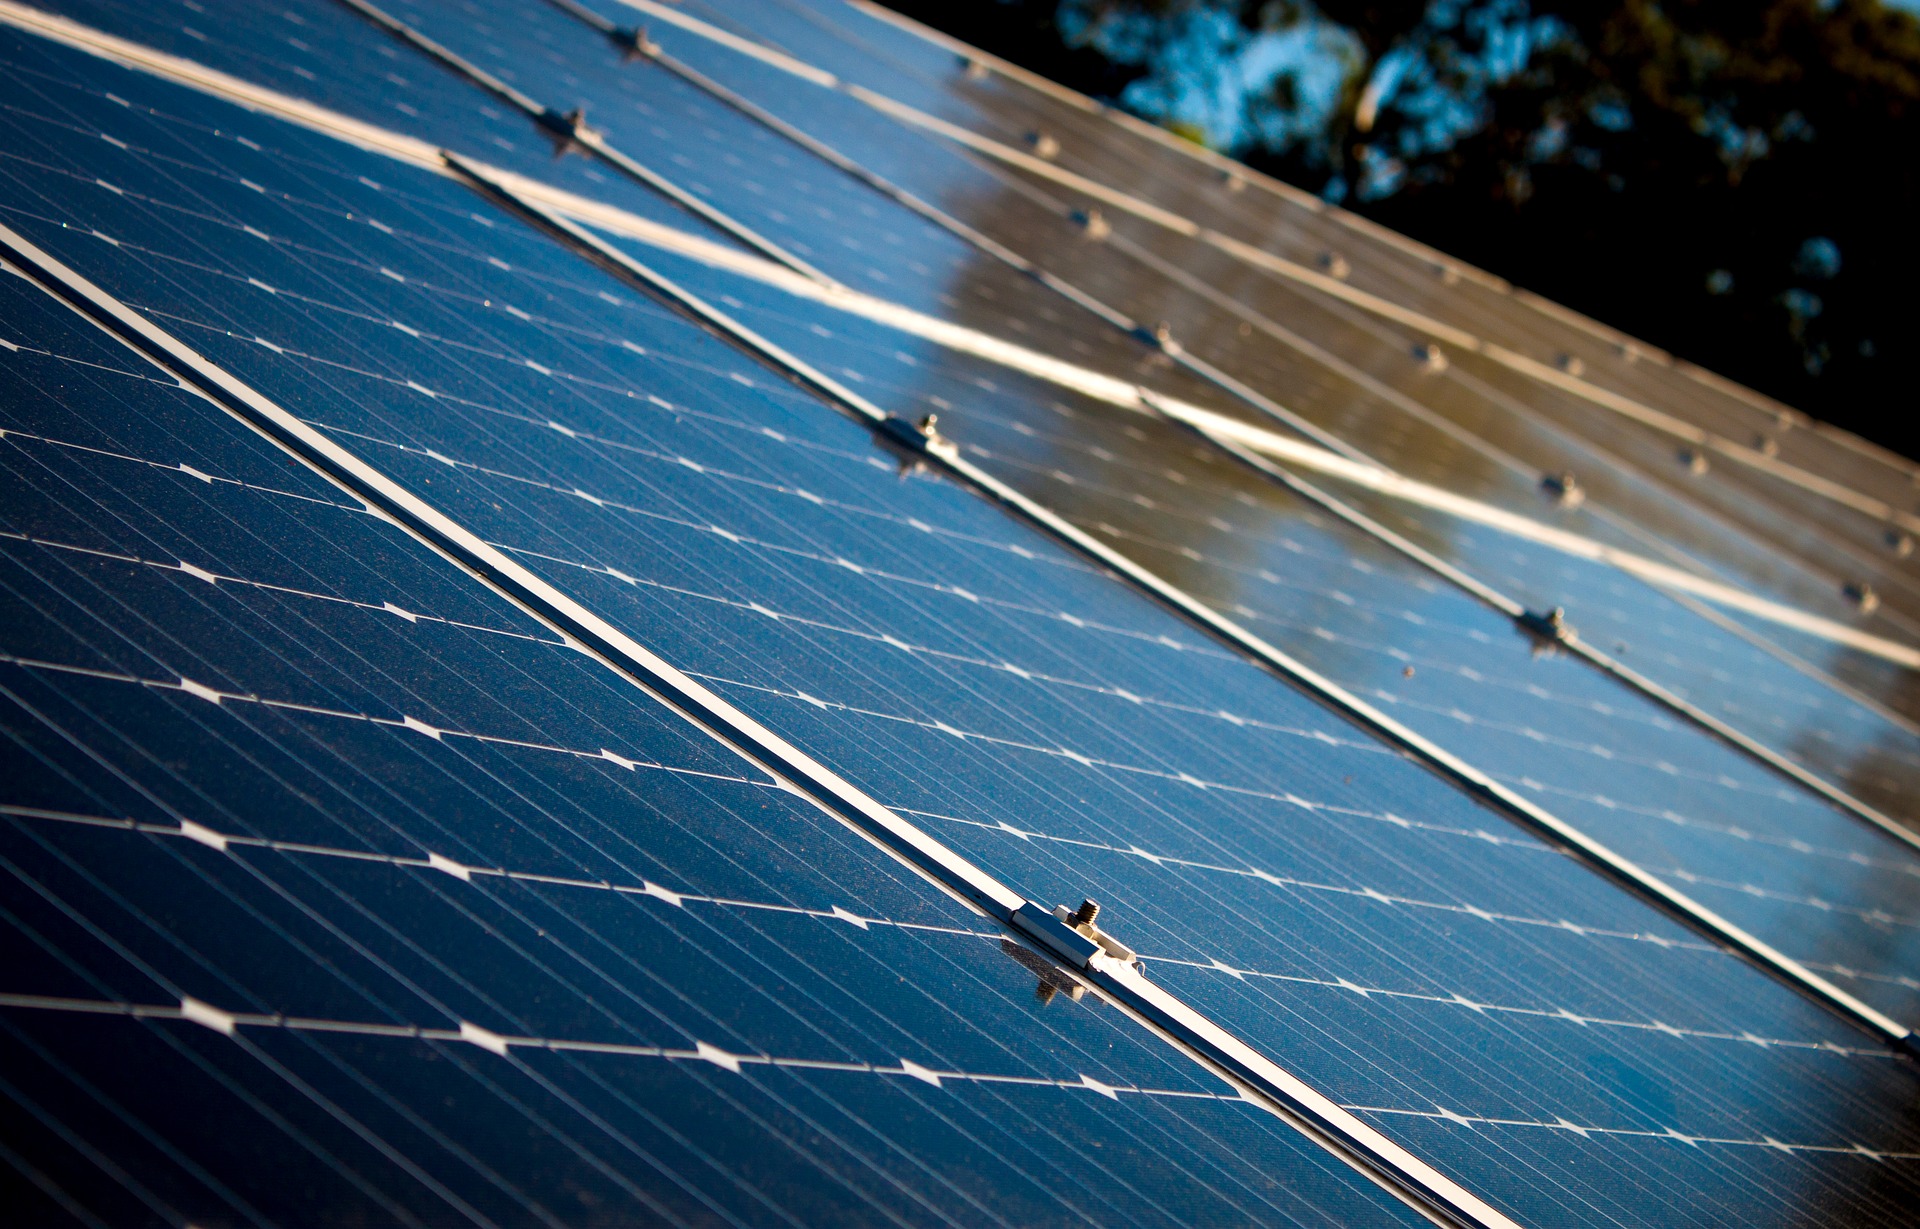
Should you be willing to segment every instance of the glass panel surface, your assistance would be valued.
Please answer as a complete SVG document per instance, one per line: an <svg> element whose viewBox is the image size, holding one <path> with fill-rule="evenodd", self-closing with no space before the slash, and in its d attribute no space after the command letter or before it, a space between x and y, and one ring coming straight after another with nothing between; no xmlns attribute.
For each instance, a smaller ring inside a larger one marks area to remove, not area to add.
<svg viewBox="0 0 1920 1229"><path fill-rule="evenodd" d="M1329 360L1316 367L1272 361L1273 348L1250 345L1207 304L1188 297L1202 327L1198 333L1180 329L1196 349L1232 368L1286 390L1288 403L1351 439L1363 440L1403 470L1611 545L1691 568L1714 560L1785 601L1843 620L1858 617L1840 601L1838 587L1692 501L1685 475L1661 486L1643 476L1654 469L1680 470L1667 448L1654 446L1641 469L1617 465L1610 455L1550 429L1512 393L1487 382L1510 378L1469 356L1438 373L1417 373L1403 347L1381 348L1382 328L1350 312L1332 314L1276 284L1232 284L1236 294L1281 296L1266 319L1298 323L1321 317L1350 336L1336 348L1373 347L1380 377L1345 363L1350 375L1339 375ZM695 40L675 48L800 122L818 122L827 134L879 169L962 209L996 195L1016 210L1009 220L976 211L973 219L1014 234L1058 229L1059 219L1030 211L971 163L900 139L901 131L858 105L728 51L704 48ZM1576 468L1600 495L1579 509L1556 509L1534 480L1537 470L1503 450L1463 444L1477 438L1428 409L1419 397L1446 408L1474 428L1497 418L1508 445L1522 444L1540 469ZM1101 270L1102 256L1083 237L1061 232L1047 251L1050 263L1103 278L1100 289L1135 294L1127 278ZM1827 772L1843 773L1884 738L1876 718L1861 743L1841 740L1838 754L1814 760ZM1891 790L1854 775L1847 779L1878 804L1904 814L1911 806L1899 791L1920 787L1920 777ZM1768 739L1782 726L1772 711L1750 709L1741 727ZM960 312L955 318L990 335L1006 335L1006 321L990 313ZM1553 606L1591 588L1535 585ZM1802 698L1814 707L1853 707L1844 699L1814 694ZM1750 516L1766 519L1770 500L1743 497ZM1719 639L1713 629L1684 627L1688 620L1669 610L1688 636ZM1333 350L1302 340L1300 354L1333 355ZM1802 554L1830 554L1819 541L1801 540ZM821 352L823 366L842 374L850 368ZM1147 381L1164 392L1165 363ZM946 298L967 306L975 300L964 292ZM1144 310L1168 309L1164 295ZM1646 448L1623 435L1616 444ZM1791 538L1799 529L1774 523ZM1716 482L1722 466L1700 481ZM1621 579L1604 572L1609 586Z"/></svg>
<svg viewBox="0 0 1920 1229"><path fill-rule="evenodd" d="M1703 473L1694 473L1686 442L1448 343L1444 366L1428 365L1425 335L1262 271L1200 237L1186 236L1107 206L1100 227L1113 232L1096 243L1070 217L1083 203L1067 188L964 155L853 100L694 36L666 34L671 51L1108 304L1146 323L1164 322L1185 348L1401 472L1531 517L1569 521L1602 540L1712 568L1777 598L1845 621L1862 620L1862 613L1843 599L1843 583L1872 584L1882 600L1876 621L1904 639L1920 636L1920 565L1888 549L1888 526L1788 482L1717 456ZM1575 473L1596 516L1561 516L1540 488L1542 474ZM1207 181L1187 159L1159 150L1183 168L1187 191L1199 191ZM1113 125L1081 116L1103 133Z"/></svg>
<svg viewBox="0 0 1920 1229"><path fill-rule="evenodd" d="M984 922L229 419L122 352L19 279L0 279L0 468L0 1083L1 1196L14 1223L752 1224L1049 1223L1316 1225L1419 1222L1401 1205L1098 999L1034 993L1048 967ZM185 130L216 149L235 138L157 115L131 145ZM263 138L270 124L201 111Z"/></svg>
<svg viewBox="0 0 1920 1229"><path fill-rule="evenodd" d="M1844 1185L1855 1224L1899 1224L1912 1197L1914 1077L1865 1037L1490 816L1433 777L949 483L899 472L869 436L732 351L503 220L484 227L457 186L424 176L362 174L373 159L238 113L190 126L166 117L208 103L148 86L167 105L146 120L267 188L224 193L221 216L175 210L179 191L154 172L132 179L155 136L62 151L83 170L111 163L135 191L74 196L61 175L17 165L5 185L9 221L499 545L1037 900L1096 895L1155 977L1400 1138L1447 1132L1450 1173L1532 1223L1739 1223L1827 1212ZM78 112L112 103L63 91L57 105ZM259 154L209 130L246 132ZM449 743L408 731L429 754ZM102 243L91 231L151 239ZM243 224L271 237L243 246Z"/></svg>
<svg viewBox="0 0 1920 1229"><path fill-rule="evenodd" d="M1899 1017L1920 1020L1920 1002L1901 983L1920 962L1920 932L1908 904L1920 882L1920 857L1653 702L1570 657L1549 652L1499 615L1390 550L1159 421L996 372L994 395L981 396L984 362L929 346L905 355L887 329L846 318L827 332L773 291L740 302L753 329L814 361L851 367L868 393L909 416L938 409L944 430L996 475L1151 567L1421 733L1534 799L1798 958L1824 968L1852 969L1891 988L1862 994ZM1673 660L1754 653L1751 645L1677 608L1655 640ZM1575 575L1608 584L1607 601L1667 600L1608 568ZM1786 672L1812 701L1829 701L1874 721L1872 714L1813 680ZM1726 712L1727 719L1776 737L1785 732L1753 712ZM716 294L754 290L707 273ZM698 285L702 270L688 264L674 274Z"/></svg>
<svg viewBox="0 0 1920 1229"><path fill-rule="evenodd" d="M1913 464L1838 433L1801 429L1807 422L1767 399L1702 373L1614 331L1276 181L1222 175L1223 161L1203 160L1177 142L1142 131L1082 99L996 74L967 76L959 57L915 33L837 0L703 0L690 11L731 31L766 42L881 92L1018 147L1035 131L1053 136L1061 165L1314 269L1338 265L1353 286L1491 339L1539 362L1565 367L1602 388L1626 394L1742 444L1770 438L1783 459L1909 510Z"/></svg>

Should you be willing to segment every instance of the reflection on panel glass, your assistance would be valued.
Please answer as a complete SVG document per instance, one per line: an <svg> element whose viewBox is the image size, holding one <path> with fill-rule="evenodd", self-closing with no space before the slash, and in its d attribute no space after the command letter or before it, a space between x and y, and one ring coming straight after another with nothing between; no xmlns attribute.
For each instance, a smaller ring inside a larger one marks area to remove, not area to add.
<svg viewBox="0 0 1920 1229"><path fill-rule="evenodd" d="M1882 622L1911 637L1920 597L1901 551L1888 549L1888 525L1746 464L1715 461L1687 438L1453 344L1251 265L1242 254L1107 204L1095 224L1074 187L1021 175L989 159L963 158L916 130L884 120L870 107L700 38L682 35L671 47L733 86L1139 320L1165 323L1184 347L1403 472L1535 517L1588 521L1583 531L1679 560L1698 559L1780 598L1844 619L1862 616L1842 592L1848 583L1874 586ZM1543 475L1575 474L1600 518L1562 516L1540 486ZM1100 117L1074 115L1091 147L1112 124ZM1148 159L1192 168L1180 155L1156 148ZM1178 176L1180 193L1199 191L1205 177Z"/></svg>
<svg viewBox="0 0 1920 1229"><path fill-rule="evenodd" d="M1845 1188L1854 1223L1895 1224L1912 1195L1911 1075L1864 1036L1520 833L1342 720L951 485L899 469L862 429L504 217L478 222L462 189L299 134L235 113L170 119L205 102L158 90L165 103L126 146L73 144L8 168L12 223L337 439L1035 899L1096 895L1156 978L1400 1140L1443 1135L1447 1171L1526 1220L1574 1223L1712 1221L1729 1202L1784 1220ZM195 148L201 211L146 151L164 138ZM90 118L114 104L34 78L36 105ZM827 1075L808 1075L774 1126L798 1129ZM355 1105L384 1104L392 1077L353 1066ZM126 181L123 193L72 194L80 173ZM892 966L906 994L956 981ZM1129 1206L1129 1217L1207 1222L1205 1206L1150 1214ZM719 297L714 273L683 262L672 271ZM965 396L990 407L1016 394L990 380ZM517 1083L505 1089L537 1110L555 1103ZM966 1157L941 1157L942 1176L975 1172ZM405 729L422 752L460 745ZM923 1135L895 1163L920 1171ZM218 135L244 127L258 152ZM1143 1190L1194 1189L1156 1176Z"/></svg>
<svg viewBox="0 0 1920 1229"><path fill-rule="evenodd" d="M1731 446L1747 446L1897 505L1909 507L1913 465L1836 434L1804 429L1807 421L1773 402L1704 374L1595 323L1283 185L1238 172L1223 160L1205 160L1184 144L1101 113L1081 99L976 65L899 24L839 0L700 0L687 11L1019 149L1038 149L1045 133L1050 160L1293 262L1495 342L1559 373L1662 409L1717 434Z"/></svg>

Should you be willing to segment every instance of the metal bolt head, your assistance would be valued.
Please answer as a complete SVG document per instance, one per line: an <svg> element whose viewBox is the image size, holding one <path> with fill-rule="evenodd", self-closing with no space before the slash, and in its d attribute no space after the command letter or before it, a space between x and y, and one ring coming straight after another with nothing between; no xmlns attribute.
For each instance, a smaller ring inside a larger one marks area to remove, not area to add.
<svg viewBox="0 0 1920 1229"><path fill-rule="evenodd" d="M1051 135L1042 131L1034 131L1026 134L1025 141L1036 156L1044 160L1051 160L1057 156L1060 151L1059 142Z"/></svg>
<svg viewBox="0 0 1920 1229"><path fill-rule="evenodd" d="M1098 208L1091 207L1073 211L1072 219L1082 230L1089 239L1096 241L1104 240L1111 234L1112 228Z"/></svg>
<svg viewBox="0 0 1920 1229"><path fill-rule="evenodd" d="M1584 492L1574 474L1568 471L1543 475L1540 486L1562 507L1575 507L1584 500Z"/></svg>

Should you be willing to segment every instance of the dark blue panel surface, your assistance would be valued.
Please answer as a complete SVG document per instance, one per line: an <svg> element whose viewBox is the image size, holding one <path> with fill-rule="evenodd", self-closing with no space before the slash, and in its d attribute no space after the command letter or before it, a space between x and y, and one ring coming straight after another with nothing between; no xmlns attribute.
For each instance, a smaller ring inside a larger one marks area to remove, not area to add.
<svg viewBox="0 0 1920 1229"><path fill-rule="evenodd" d="M1903 981L1920 962L1920 926L1908 902L1920 868L1914 853L1650 700L1570 658L1547 653L1511 623L1356 531L1335 525L1192 438L1142 415L1119 410L845 314L825 328L817 311L771 288L649 252L685 284L736 304L751 327L820 366L851 372L865 392L909 416L938 411L949 434L997 474L1148 564L1476 766L1515 787L1796 957L1859 982L1862 995L1902 1019L1920 1019L1920 1004ZM1687 635L1721 652L1753 653L1752 647L1685 611L1675 610L1666 652L1679 661ZM1609 569L1590 566L1576 578L1603 581L1628 599L1645 587Z"/></svg>
<svg viewBox="0 0 1920 1229"><path fill-rule="evenodd" d="M1231 1028L1395 1131L1430 1114L1457 1132L1451 1173L1530 1220L1742 1223L1711 1197L1729 1186L1782 1220L1805 1195L1792 1176L1749 1162L1774 1142L1827 1181L1911 1183L1913 1073L1837 1021L1482 812L1448 787L950 485L898 474L863 432L740 357L514 227L469 222L453 185L384 173L406 193L358 187L362 156L344 150L256 167L264 192L233 192L222 220L164 214L171 189L151 176L125 195L60 198L22 169L6 185L16 224L252 382L738 702L1033 897L1099 896L1153 971ZM315 177L385 218L393 236L314 209ZM1639 1130L1662 1136L1659 1166L1634 1165L1604 1139ZM256 124L267 148L310 149L318 139L231 114L222 124ZM303 226L336 242L324 257L286 240ZM1898 1223L1892 1197L1859 1209L1860 1223ZM151 247L91 239L91 230L166 236ZM238 246L240 216L270 240ZM166 111L209 105L173 93ZM33 216L55 208L76 232ZM1578 1186L1545 1179L1578 1169Z"/></svg>
<svg viewBox="0 0 1920 1229"><path fill-rule="evenodd" d="M18 278L0 278L0 467L0 1134L7 1164L0 1195L18 1223L746 1224L1402 1222L1404 1209L1205 1071L1093 999L1037 998L1036 972L982 921L209 406L138 364Z"/></svg>

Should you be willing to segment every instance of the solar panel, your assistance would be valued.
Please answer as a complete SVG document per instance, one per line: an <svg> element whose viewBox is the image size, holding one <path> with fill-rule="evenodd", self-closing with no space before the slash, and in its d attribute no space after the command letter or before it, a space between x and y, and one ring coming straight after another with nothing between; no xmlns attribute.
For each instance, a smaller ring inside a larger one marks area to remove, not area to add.
<svg viewBox="0 0 1920 1229"><path fill-rule="evenodd" d="M704 48L697 42L685 44L689 53L769 105L832 129L832 138L936 200L963 202L992 194L993 179L975 183L964 163L924 149L918 158L887 157L889 126L865 108L728 50ZM1348 438L1388 441L1387 460L1417 459L1415 475L1446 480L1450 490L1490 499L1517 513L1540 515L1550 508L1550 497L1539 493L1534 477L1539 470L1516 466L1512 457L1485 450L1467 457L1478 465L1460 465L1460 439L1439 429L1430 408L1375 380L1373 386L1385 400L1378 401L1372 417L1334 419L1329 423ZM1646 503L1645 483L1635 479L1625 487L1629 506L1673 540L1649 535L1646 529L1621 520L1615 509L1594 517L1572 507L1553 514L1562 526L1580 531L1591 541L1618 547L1652 549L1688 561L1675 545L1704 548L1708 557L1736 563L1750 574L1763 574L1773 591L1812 608L1841 613L1837 591L1800 570L1783 567L1779 552L1763 552L1749 535L1740 535L1661 495ZM1049 265L1079 279L1120 306L1142 316L1168 306L1165 281L1140 289L1141 266L1120 262L1117 267L1130 273L1135 284L1102 268L1116 263L1099 255L1099 247L1061 233L1047 248ZM1319 350L1327 369L1311 376L1302 398L1288 398L1291 405L1306 406L1328 393L1336 394L1321 404L1344 407L1374 395L1341 385L1345 377L1327 374L1341 363L1359 379L1373 379L1350 364L1360 356L1351 342ZM1566 579L1573 566L1554 562L1516 585L1515 593L1536 595L1539 608L1570 604L1583 618L1594 592L1592 585ZM1276 371L1263 368L1257 347L1235 337L1235 329L1220 327L1216 311L1211 332L1176 331L1197 351L1224 335L1228 349L1210 354L1225 368L1259 383L1276 377ZM1042 231L1059 220L975 209L968 216L974 222L1012 237ZM1434 405L1467 405L1470 418L1499 395L1477 378L1467 384L1433 386L1453 391L1435 402L1430 393L1413 390ZM1326 312L1306 300L1289 299L1289 304L1268 313L1264 320L1308 321ZM1384 360L1404 378L1414 369L1403 341L1382 354L1375 339L1372 366ZM1520 431L1540 434L1525 416L1537 412L1509 398L1502 413L1521 423ZM1533 459L1548 469L1593 458L1587 454L1550 453ZM1287 293L1282 286L1249 285L1242 279L1240 296L1257 305L1268 291ZM1820 762L1825 770L1844 773L1847 765L1828 756ZM1608 483L1603 470L1600 482L1609 498L1621 493L1620 483ZM1143 301L1112 297L1108 290L1149 294ZM1458 369L1449 366L1430 378L1452 381ZM1709 629L1688 629L1712 643L1722 639ZM1763 515L1767 500L1744 500ZM982 315L976 321L989 330L998 322ZM1158 266L1170 277L1182 276L1178 267ZM1432 463L1450 455L1454 458L1433 469ZM1189 256L1206 253L1189 243ZM637 78L631 73L617 79L627 83ZM1657 459L1670 459L1663 447ZM1772 662L1762 669L1778 673ZM660 88L642 84L627 89ZM1203 324L1207 305L1201 304Z"/></svg>
<svg viewBox="0 0 1920 1229"><path fill-rule="evenodd" d="M183 374L285 407L284 431L377 477L329 484L16 279L5 279L11 491L9 664L30 704L12 719L9 938L23 972L7 1003L7 1142L20 1196L106 1220L299 1217L305 1205L373 1219L1369 1223L1411 1212L1359 1165L1440 1217L1533 1223L1902 1223L1915 1195L1912 1064L1877 1038L1527 832L1305 668L1275 679L1227 631L1180 619L1016 498L1011 518L927 451L942 438L1366 697L1508 776L1542 743L1560 792L1604 787L1723 813L1737 795L1763 840L1608 815L1605 836L1751 876L1802 873L1865 898L1872 873L1906 874L1899 849L1561 655L1533 659L1511 625L1150 417L1115 407L1119 334L1061 320L994 359L964 311L941 346L895 308L782 273L680 214L681 238L599 214L631 257L898 415L941 414L938 438L853 421L720 316L703 329L566 234L540 234L459 181L362 132L350 143L9 30L0 220L152 324L213 366ZM1098 925L1145 965L1087 963L1063 925L984 917L856 834L857 827L929 872L923 832L1027 902L1099 900ZM1308 1133L1351 1118L1382 1133L1317 1142L1259 1106L1286 1103L1232 1058L1236 1037L1332 1101ZM881 234L932 236L879 194L837 196ZM1579 720L1586 748L1491 727L1525 703L1536 721ZM1901 969L1904 952L1870 951L1847 914L1804 939ZM686 675L640 687L609 645L634 641ZM1394 1167L1405 1154L1467 1188L1451 1206ZM1404 662L1366 639L1385 620L1428 628ZM1750 924L1791 927L1789 902L1754 896ZM1687 763L1650 786L1650 732ZM730 218L751 165L707 185ZM850 816L836 779L899 819ZM768 769L770 738L818 769Z"/></svg>
<svg viewBox="0 0 1920 1229"><path fill-rule="evenodd" d="M1909 847L1881 836L1654 703L1520 631L1512 622L1436 580L1398 554L1233 469L1166 426L1024 381L962 355L927 350L903 356L888 331L850 320L823 337L799 315L779 315L777 304L745 314L757 330L798 351L851 364L867 389L915 409L939 407L950 434L997 474L1131 553L1369 700L1378 701L1415 728L1712 901L1712 906L1821 966L1887 976L1911 964L1886 933L1920 864ZM1906 1018L1920 1011L1903 987L1880 1005ZM1772 866L1751 847L1755 839L1776 847L1785 860ZM1724 635L1707 642L1721 649L1749 647ZM1679 658L1702 653L1668 641ZM1808 846L1805 857L1785 853L1794 841ZM1714 818L1738 812L1740 827ZM1543 744L1563 752L1542 762Z"/></svg>
<svg viewBox="0 0 1920 1229"><path fill-rule="evenodd" d="M1712 813L1722 791L1732 790L1771 800L1772 807L1793 809L1797 803L1806 811L1800 819L1780 819L1781 829L1770 834L1781 841L1819 839L1823 830L1838 827L1840 847L1869 861L1883 857L1903 866L1906 852L1856 830L1848 818L1831 813L1802 791L1732 759L1709 737L1695 736L1700 750L1692 758L1726 766L1711 768L1696 762L1685 779L1664 755L1659 744L1671 737L1672 722L1652 715L1658 709L1640 700L1637 715L1642 722L1653 721L1650 732L1628 728L1610 740L1584 741L1560 736L1562 741L1588 754L1587 761L1567 764L1567 776L1558 783L1542 784L1521 770L1539 741L1566 724L1565 714L1545 714L1537 723L1499 722L1494 711L1483 712L1496 725L1479 724L1463 735L1455 704L1441 709L1448 722L1420 724L1443 745L1473 748L1472 760L1489 759L1497 775L1525 783L1543 795L1557 799L1560 809L1582 816L1598 831L1618 831L1620 782L1612 780L1622 769L1621 753L1658 775L1637 787L1641 805L1658 833L1657 838L1626 839L1630 850L1650 856L1652 863L1709 896L1733 893L1719 908L1739 916L1751 927L1765 934L1785 936L1795 929L1780 915L1783 902L1811 909L1830 904L1871 930L1883 927L1889 902L1877 890L1867 889L1864 899L1854 899L1848 891L1812 888L1805 872L1780 872L1773 888L1722 873L1728 853L1737 858L1746 852L1739 844L1676 855L1671 834L1663 830L1674 823L1667 815ZM867 343L872 352L850 367L849 341L810 322L783 332L754 320L761 331L775 333L782 344L811 356L819 365L851 372L862 381L880 376L881 371L898 371L897 351L888 351L884 340ZM1837 949L1819 950L1819 943L1806 949L1809 959L1823 968L1876 974L1902 962L1882 954L1883 940L1875 933L1868 942L1842 941ZM921 391L916 399L925 410L964 401L971 390L993 379L979 362L969 374L957 374L937 392ZM1558 579L1543 581L1537 576L1514 591L1534 598L1540 595L1543 582L1549 595L1570 592L1585 596L1594 590L1591 577L1578 578L1564 589L1553 588ZM1678 612L1682 629L1662 636L1691 633L1724 652L1728 638ZM655 73L643 76L630 74L608 78L636 94L675 83ZM1109 485L1130 502L1162 479L1157 474L1145 479L1126 479ZM1714 794L1672 796L1676 784L1693 779L1709 785ZM1623 594L1634 584L1605 576L1608 591ZM723 193L720 198L729 205L752 194L750 188ZM1904 1011L1913 1005L1897 992L1887 1006ZM1114 513L1104 508L1081 518L1097 523ZM1200 585L1204 592L1224 592L1218 583ZM1605 707L1607 700L1588 697L1586 704ZM1500 619L1481 619L1499 632ZM1162 497L1156 505L1173 507L1174 501ZM1644 801L1664 797L1664 805L1653 806ZM698 279L699 271L683 271L682 276ZM1575 565L1563 564L1558 573L1570 573ZM495 66L508 73L508 57ZM721 298L732 298L726 289L713 292ZM1780 880L1790 880L1792 891L1778 885ZM958 438L970 439L964 424ZM1629 697L1621 701L1632 707L1637 702ZM1524 640L1507 633L1516 645ZM495 48L496 54L506 57L505 49ZM1822 848L1834 847L1831 836Z"/></svg>
<svg viewBox="0 0 1920 1229"><path fill-rule="evenodd" d="M360 1217L413 1223L611 1215L745 1222L980 1217L1137 1221L1406 1219L1404 1207L834 821L210 406L110 344L16 277L1 285L9 331L7 586L8 1137L17 1210L103 1219ZM211 107L148 115L135 78L118 138L139 151L185 136L215 156L272 126ZM7 49L15 83L55 65L18 44ZM274 189L328 178L293 155ZM114 105L65 91L40 103Z"/></svg>

